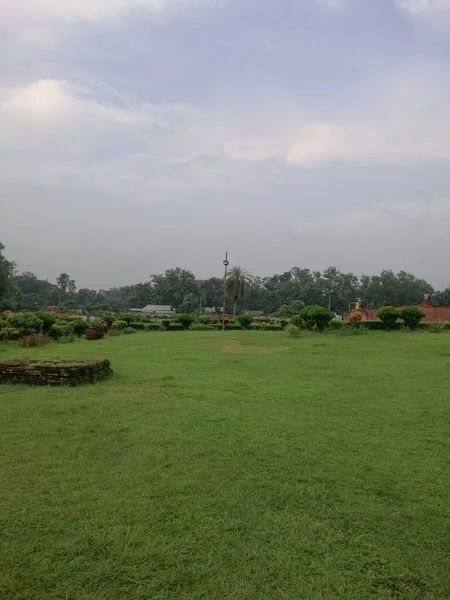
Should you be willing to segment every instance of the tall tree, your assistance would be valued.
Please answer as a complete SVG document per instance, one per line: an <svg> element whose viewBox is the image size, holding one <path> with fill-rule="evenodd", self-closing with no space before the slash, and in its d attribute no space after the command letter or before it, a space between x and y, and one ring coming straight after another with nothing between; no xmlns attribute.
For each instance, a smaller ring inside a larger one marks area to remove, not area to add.
<svg viewBox="0 0 450 600"><path fill-rule="evenodd" d="M7 294L11 287L13 274L15 265L11 262L7 260L3 254L3 250L5 249L4 245L0 241L0 300L2 300Z"/></svg>
<svg viewBox="0 0 450 600"><path fill-rule="evenodd" d="M64 301L67 294L74 294L76 291L76 285L74 280L70 278L70 276L66 273L61 273L57 280L57 284L60 294L60 301Z"/></svg>
<svg viewBox="0 0 450 600"><path fill-rule="evenodd" d="M253 277L244 269L238 266L231 268L226 282L227 290L230 295L234 300L233 311L233 317L236 317L237 305L238 300L245 298L249 287Z"/></svg>

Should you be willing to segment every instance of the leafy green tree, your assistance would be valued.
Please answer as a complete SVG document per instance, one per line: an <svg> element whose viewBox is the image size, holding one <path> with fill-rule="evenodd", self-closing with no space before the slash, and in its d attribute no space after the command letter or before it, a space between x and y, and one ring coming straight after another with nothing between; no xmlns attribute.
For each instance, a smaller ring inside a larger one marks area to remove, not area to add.
<svg viewBox="0 0 450 600"><path fill-rule="evenodd" d="M326 329L334 317L334 313L330 310L323 307L319 305L314 305L310 306L306 306L300 314L300 318L306 323L309 329L317 329L321 333Z"/></svg>
<svg viewBox="0 0 450 600"><path fill-rule="evenodd" d="M181 309L184 313L193 313L199 311L199 297L193 293L189 293L185 295Z"/></svg>
<svg viewBox="0 0 450 600"><path fill-rule="evenodd" d="M59 297L59 301L65 301L67 294L75 294L76 290L76 285L74 280L70 278L70 276L66 273L61 273L57 280L57 284L59 291L60 296Z"/></svg>
<svg viewBox="0 0 450 600"><path fill-rule="evenodd" d="M192 272L177 267L177 268L166 270L164 275L154 275L150 278L153 300L156 304L169 304L177 310L181 310L183 305L184 299L188 294L193 294L199 299L200 285ZM199 304L199 300L197 300L197 307Z"/></svg>
<svg viewBox="0 0 450 600"><path fill-rule="evenodd" d="M236 317L237 304L238 300L245 298L252 279L251 275L244 269L238 266L232 267L228 275L226 284L228 293L234 300L233 311L233 317Z"/></svg>
<svg viewBox="0 0 450 600"><path fill-rule="evenodd" d="M6 258L3 254L3 250L5 249L4 245L0 241L0 300L4 299L11 288L13 272L14 272L14 263L10 262Z"/></svg>
<svg viewBox="0 0 450 600"><path fill-rule="evenodd" d="M401 312L401 317L406 325L412 330L416 330L421 321L427 314L419 308L419 307L415 305L411 305L404 308Z"/></svg>
<svg viewBox="0 0 450 600"><path fill-rule="evenodd" d="M396 323L400 316L400 311L393 306L384 306L377 311L376 316L384 323L385 327L389 330L394 328Z"/></svg>
<svg viewBox="0 0 450 600"><path fill-rule="evenodd" d="M244 329L248 329L253 322L253 316L249 314L242 314L237 317L238 322L242 327Z"/></svg>

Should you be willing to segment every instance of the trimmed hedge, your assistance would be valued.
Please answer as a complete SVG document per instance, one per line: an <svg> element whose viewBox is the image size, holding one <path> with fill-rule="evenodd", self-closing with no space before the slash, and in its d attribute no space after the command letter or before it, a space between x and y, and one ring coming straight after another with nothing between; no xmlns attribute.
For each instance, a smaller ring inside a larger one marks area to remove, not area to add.
<svg viewBox="0 0 450 600"><path fill-rule="evenodd" d="M169 324L167 328L167 331L180 331L184 330L183 324L182 323L174 322Z"/></svg>
<svg viewBox="0 0 450 600"><path fill-rule="evenodd" d="M145 325L144 330L147 331L160 331L161 329L161 323L151 322L146 324Z"/></svg>
<svg viewBox="0 0 450 600"><path fill-rule="evenodd" d="M144 330L146 325L145 323L141 322L131 322L130 324L129 322L129 327L133 328L136 330Z"/></svg>
<svg viewBox="0 0 450 600"><path fill-rule="evenodd" d="M190 331L212 331L213 327L210 325L198 322L199 323L193 323L189 328Z"/></svg>
<svg viewBox="0 0 450 600"><path fill-rule="evenodd" d="M266 331L284 331L284 329L281 325L277 324L269 324L264 327L265 332Z"/></svg>

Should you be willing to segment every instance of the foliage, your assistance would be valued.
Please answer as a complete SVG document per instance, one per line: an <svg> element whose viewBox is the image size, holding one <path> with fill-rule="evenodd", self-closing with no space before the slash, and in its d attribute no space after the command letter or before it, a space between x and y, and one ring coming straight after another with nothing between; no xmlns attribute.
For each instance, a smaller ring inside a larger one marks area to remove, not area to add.
<svg viewBox="0 0 450 600"><path fill-rule="evenodd" d="M18 340L20 337L19 331L16 329L8 327L7 327L0 329L0 341L5 341L5 342Z"/></svg>
<svg viewBox="0 0 450 600"><path fill-rule="evenodd" d="M333 312L318 305L312 305L304 308L300 314L301 319L306 323L307 328L311 330L316 329L320 332L323 332L334 318Z"/></svg>
<svg viewBox="0 0 450 600"><path fill-rule="evenodd" d="M20 345L25 348L32 348L46 345L51 343L51 339L49 335L42 333L34 333L23 337L20 342Z"/></svg>
<svg viewBox="0 0 450 600"><path fill-rule="evenodd" d="M161 328L161 324L157 322L151 322L146 324L145 325L145 331L159 331Z"/></svg>
<svg viewBox="0 0 450 600"><path fill-rule="evenodd" d="M43 323L42 329L43 333L47 334L52 326L56 323L56 319L55 318L52 314L45 312L38 312L34 315L39 318Z"/></svg>
<svg viewBox="0 0 450 600"><path fill-rule="evenodd" d="M290 319L292 324L299 328L299 329L303 329L307 326L306 325L300 314L296 315L295 315Z"/></svg>
<svg viewBox="0 0 450 600"><path fill-rule="evenodd" d="M445 323L439 322L433 322L435 323L430 323L430 325L428 328L428 330L432 333L438 333L442 332L445 328Z"/></svg>
<svg viewBox="0 0 450 600"><path fill-rule="evenodd" d="M286 327L286 332L287 332L289 336L294 337L296 338L300 336L301 332L301 330L295 325L292 324Z"/></svg>
<svg viewBox="0 0 450 600"><path fill-rule="evenodd" d="M143 322L131 322L129 325L130 327L135 329L138 330L144 330L146 326L147 325Z"/></svg>
<svg viewBox="0 0 450 600"><path fill-rule="evenodd" d="M79 320L73 322L72 327L73 331L79 338L87 332L85 331L89 328L89 324L88 321L80 319L77 319Z"/></svg>
<svg viewBox="0 0 450 600"><path fill-rule="evenodd" d="M103 333L107 333L108 327L107 323L100 318L97 318L89 322L89 329L94 330L99 330L103 332Z"/></svg>
<svg viewBox="0 0 450 600"><path fill-rule="evenodd" d="M284 327L278 324L266 324L264 328L265 331L284 331Z"/></svg>
<svg viewBox="0 0 450 600"><path fill-rule="evenodd" d="M255 323L255 322L251 324L248 329L251 330L255 331L259 331L263 329L262 325L259 323Z"/></svg>
<svg viewBox="0 0 450 600"><path fill-rule="evenodd" d="M100 316L102 320L107 323L108 327L112 327L111 326L116 320L115 316L111 314L104 314Z"/></svg>
<svg viewBox="0 0 450 600"><path fill-rule="evenodd" d="M377 311L376 315L383 323L386 329L390 330L394 328L398 319L400 318L400 313L398 309L392 306L384 306Z"/></svg>
<svg viewBox="0 0 450 600"><path fill-rule="evenodd" d="M43 325L43 321L37 317L34 313L27 312L23 313L19 313L11 315L8 319L8 325L13 328L18 330L21 336L25 336L34 333L38 333L42 331Z"/></svg>
<svg viewBox="0 0 450 600"><path fill-rule="evenodd" d="M233 316L236 316L237 301L245 298L253 278L246 270L238 266L235 267L232 267L227 277L226 285L228 293L234 300L233 312Z"/></svg>
<svg viewBox="0 0 450 600"><path fill-rule="evenodd" d="M226 326L226 330L229 331L235 331L242 330L242 326L237 324L228 323Z"/></svg>
<svg viewBox="0 0 450 600"><path fill-rule="evenodd" d="M3 250L5 249L4 245L0 241L0 300L2 300L10 290L12 283L12 279L14 268L14 263L7 260L3 254Z"/></svg>
<svg viewBox="0 0 450 600"><path fill-rule="evenodd" d="M168 324L167 331L180 331L185 329L185 328L181 322L172 322Z"/></svg>
<svg viewBox="0 0 450 600"><path fill-rule="evenodd" d="M195 316L191 314L179 314L174 317L174 323L178 323L181 324L183 329L189 329L190 325L195 322Z"/></svg>
<svg viewBox="0 0 450 600"><path fill-rule="evenodd" d="M105 332L104 329L100 329L88 328L86 331L86 339L90 341L93 341L101 339L105 336Z"/></svg>
<svg viewBox="0 0 450 600"><path fill-rule="evenodd" d="M133 334L138 332L139 331L135 328L131 326L128 326L123 330L125 335L128 335Z"/></svg>
<svg viewBox="0 0 450 600"><path fill-rule="evenodd" d="M362 313L359 311L354 311L348 315L348 322L354 325L356 325L360 323L362 319Z"/></svg>
<svg viewBox="0 0 450 600"><path fill-rule="evenodd" d="M192 323L189 328L189 330L194 331L209 331L213 330L213 326L202 323L196 322L197 323Z"/></svg>
<svg viewBox="0 0 450 600"><path fill-rule="evenodd" d="M123 330L128 324L127 322L122 320L117 319L113 321L111 325L111 329L116 330Z"/></svg>
<svg viewBox="0 0 450 600"><path fill-rule="evenodd" d="M212 324L211 319L207 316L200 315L196 317L195 322L207 325L211 325Z"/></svg>
<svg viewBox="0 0 450 600"><path fill-rule="evenodd" d="M419 307L415 305L404 307L400 315L407 327L408 327L412 330L416 330L421 321L427 314L419 308Z"/></svg>
<svg viewBox="0 0 450 600"><path fill-rule="evenodd" d="M244 329L248 329L253 322L253 316L249 314L242 314L237 317L237 320L242 327Z"/></svg>
<svg viewBox="0 0 450 600"><path fill-rule="evenodd" d="M65 326L57 324L53 324L55 325L52 325L49 331L49 337L54 340L58 340L60 338L64 335L65 327Z"/></svg>
<svg viewBox="0 0 450 600"><path fill-rule="evenodd" d="M115 328L111 328L107 336L116 337L120 336L124 334L124 330L122 329Z"/></svg>

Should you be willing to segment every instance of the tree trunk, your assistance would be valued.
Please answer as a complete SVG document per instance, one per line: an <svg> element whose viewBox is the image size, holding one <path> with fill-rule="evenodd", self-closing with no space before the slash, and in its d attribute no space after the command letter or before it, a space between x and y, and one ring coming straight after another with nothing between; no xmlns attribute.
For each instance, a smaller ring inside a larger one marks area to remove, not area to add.
<svg viewBox="0 0 450 600"><path fill-rule="evenodd" d="M233 319L237 318L236 317L237 305L237 300L235 300L233 308Z"/></svg>

